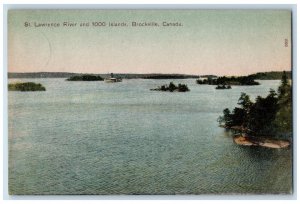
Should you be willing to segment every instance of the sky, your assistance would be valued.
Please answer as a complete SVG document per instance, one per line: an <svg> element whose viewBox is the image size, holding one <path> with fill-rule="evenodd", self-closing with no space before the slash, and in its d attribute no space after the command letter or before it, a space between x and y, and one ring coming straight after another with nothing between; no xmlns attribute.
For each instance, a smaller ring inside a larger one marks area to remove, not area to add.
<svg viewBox="0 0 300 204"><path fill-rule="evenodd" d="M94 73L171 73L204 75L205 74L228 75L244 75L258 72L291 70L291 12L286 10L9 10L8 15L8 72L61 72ZM147 22L156 23L160 26L132 26L132 22L142 23ZM115 27L109 26L109 22L124 23L128 26ZM51 26L41 27L41 23L61 24L57 27ZM163 22L181 24L181 26L163 26ZM63 22L76 23L76 26L64 26ZM95 26L96 22L105 23L105 26ZM86 26L79 26L82 22Z"/></svg>

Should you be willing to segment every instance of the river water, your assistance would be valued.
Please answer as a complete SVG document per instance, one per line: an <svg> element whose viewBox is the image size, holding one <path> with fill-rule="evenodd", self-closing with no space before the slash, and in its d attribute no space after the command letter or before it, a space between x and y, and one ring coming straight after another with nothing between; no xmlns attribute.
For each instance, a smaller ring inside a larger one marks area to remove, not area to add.
<svg viewBox="0 0 300 204"><path fill-rule="evenodd" d="M281 81L260 81L260 86L234 86L229 90L216 90L214 86L196 84L195 79L173 80L174 83L186 83L191 91L184 93L157 92L148 90L167 83L171 80L148 80L138 79L124 80L120 83L90 82L72 82L61 79L10 79L9 82L22 81L30 81L42 83L48 91L42 92L8 92L9 170L9 189L12 194L176 194L264 194L292 193L292 148L284 149L270 149L259 147L245 147L234 144L231 133L218 126L217 118L221 115L224 108L234 108L241 93L244 92L250 95L253 101L257 95L266 96L271 87L276 90Z"/></svg>

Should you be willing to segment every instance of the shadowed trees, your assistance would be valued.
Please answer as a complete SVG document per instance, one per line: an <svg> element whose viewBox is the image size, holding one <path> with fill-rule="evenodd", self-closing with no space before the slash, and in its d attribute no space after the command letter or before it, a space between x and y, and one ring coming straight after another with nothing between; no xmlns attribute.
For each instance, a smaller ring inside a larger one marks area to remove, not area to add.
<svg viewBox="0 0 300 204"><path fill-rule="evenodd" d="M234 128L238 127L238 129L242 130L247 133L254 135L259 135L278 136L284 134L290 133L292 130L292 107L291 86L288 81L287 77L285 73L283 73L281 84L278 89L277 93L271 89L267 97L258 96L254 102L251 101L249 95L242 93L238 101L239 107L235 107L232 112L227 108L223 110L223 116L220 116L218 120L220 124L222 124L228 128Z"/></svg>
<svg viewBox="0 0 300 204"><path fill-rule="evenodd" d="M223 77L213 78L209 78L202 80L199 79L197 80L196 81L197 84L201 84L216 85L259 85L259 83L255 81L254 82L255 78L254 76L247 76L233 77L235 76L230 77L222 76Z"/></svg>
<svg viewBox="0 0 300 204"><path fill-rule="evenodd" d="M190 91L186 84L181 84L179 83L177 87L173 82L170 82L169 85L163 85L155 89L149 89L152 91L162 91L177 92L183 92Z"/></svg>
<svg viewBox="0 0 300 204"><path fill-rule="evenodd" d="M75 76L71 76L71 77L66 80L68 81L103 81L104 79L102 77L93 75L77 75Z"/></svg>

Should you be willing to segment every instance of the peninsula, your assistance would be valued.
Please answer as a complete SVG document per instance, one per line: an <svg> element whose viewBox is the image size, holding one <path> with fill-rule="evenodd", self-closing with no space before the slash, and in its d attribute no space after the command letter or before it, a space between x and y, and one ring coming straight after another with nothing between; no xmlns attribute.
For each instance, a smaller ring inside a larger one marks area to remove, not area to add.
<svg viewBox="0 0 300 204"><path fill-rule="evenodd" d="M271 89L268 95L265 97L258 96L254 102L250 100L250 96L243 92L238 100L239 107L236 107L231 111L227 108L223 110L223 115L218 118L220 126L235 132L234 142L240 145L259 146L274 148L281 148L288 147L292 138L292 87L285 71L283 72L280 86L278 88L277 92Z"/></svg>

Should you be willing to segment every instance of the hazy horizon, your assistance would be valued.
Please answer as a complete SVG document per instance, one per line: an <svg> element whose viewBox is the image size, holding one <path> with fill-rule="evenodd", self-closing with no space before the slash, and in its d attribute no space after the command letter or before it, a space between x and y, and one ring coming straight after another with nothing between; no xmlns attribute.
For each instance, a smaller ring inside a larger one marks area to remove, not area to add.
<svg viewBox="0 0 300 204"><path fill-rule="evenodd" d="M291 12L287 10L10 10L8 14L8 72L62 72L85 73L124 73L141 74L159 73L163 74L222 75L232 76L253 74L259 72L291 70ZM92 22L121 23L127 23L127 26L109 27L90 26ZM131 22L152 23L156 22L161 26L145 26L135 27L131 26ZM178 22L183 26L162 26L162 22ZM60 23L60 27L40 27L44 23ZM63 22L77 23L77 26L63 26ZM89 26L79 26L79 24L89 22ZM30 22L30 26L24 25Z"/></svg>
<svg viewBox="0 0 300 204"><path fill-rule="evenodd" d="M212 73L202 74L195 74L177 73L136 73L120 72L121 73L117 72L112 74L135 74L139 75L148 74L160 74L177 75L200 75L198 76L207 75L226 76L242 76L240 75L220 75ZM101 73L83 72L69 72L51 71L40 71L42 72L36 71L38 72L7 72L10 73L23 73L27 74L34 73L64 73L81 74L86 74L103 75L108 75L112 73ZM274 71L270 70L272 71L266 71L269 72L282 72L284 71L289 72L293 70L290 70ZM263 72L265 71L260 71L258 72L246 74L249 75Z"/></svg>

